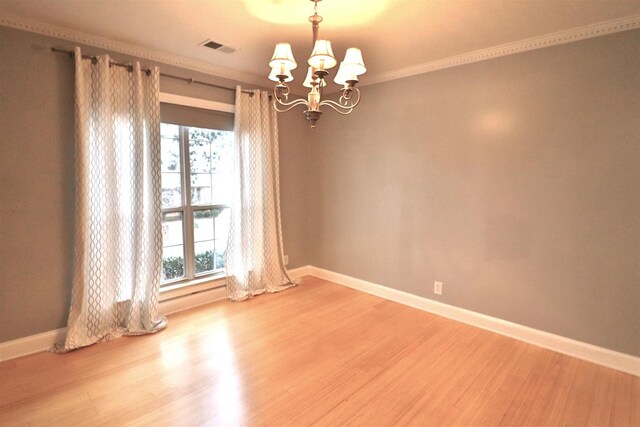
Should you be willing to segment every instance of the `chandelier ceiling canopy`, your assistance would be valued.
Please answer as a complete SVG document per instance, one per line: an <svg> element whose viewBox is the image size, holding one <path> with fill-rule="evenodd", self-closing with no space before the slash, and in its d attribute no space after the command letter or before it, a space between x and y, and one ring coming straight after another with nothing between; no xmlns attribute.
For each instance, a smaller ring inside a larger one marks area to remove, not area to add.
<svg viewBox="0 0 640 427"><path fill-rule="evenodd" d="M313 41L313 49L307 62L308 71L302 86L310 88L307 99L301 98L289 101L290 90L287 83L293 81L291 70L295 69L298 65L293 56L290 43L278 43L275 48L274 53L269 64L272 69L269 75L270 80L277 82L274 88L273 106L279 112L286 112L297 106L303 106L307 108L304 112L313 129L322 113L321 107L327 106L344 115L350 114L360 101L360 91L355 87L358 82L358 76L364 74L366 70L360 49L356 48L347 49L344 59L340 64L333 81L342 87L338 101L322 99L330 69L338 65L332 50L331 41L318 38L319 26L323 19L318 13L318 0L311 0L314 4L314 14L308 18L312 25Z"/></svg>

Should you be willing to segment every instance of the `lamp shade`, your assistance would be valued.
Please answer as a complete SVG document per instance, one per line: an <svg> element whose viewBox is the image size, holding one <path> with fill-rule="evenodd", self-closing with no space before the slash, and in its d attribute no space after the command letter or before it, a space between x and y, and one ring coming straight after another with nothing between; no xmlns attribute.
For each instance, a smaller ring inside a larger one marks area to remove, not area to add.
<svg viewBox="0 0 640 427"><path fill-rule="evenodd" d="M296 68L297 64L294 58L292 52L290 43L278 43L275 48L274 53L270 62L269 61L269 66L273 68L277 68L280 70L284 69L289 71Z"/></svg>
<svg viewBox="0 0 640 427"><path fill-rule="evenodd" d="M331 42L327 40L316 40L313 51L308 61L308 63L310 66L319 70L326 70L334 67L337 63L331 48Z"/></svg>
<svg viewBox="0 0 640 427"><path fill-rule="evenodd" d="M349 48L346 52L344 60L341 64L341 67L344 66L348 68L351 73L358 75L364 74L366 72L366 68L364 64L361 51L357 48Z"/></svg>
<svg viewBox="0 0 640 427"><path fill-rule="evenodd" d="M351 67L345 65L344 60L340 65L335 77L334 82L340 85L344 85L350 80L357 81L359 80L357 74L354 73Z"/></svg>
<svg viewBox="0 0 640 427"><path fill-rule="evenodd" d="M277 67L271 69L271 71L268 77L270 80L278 82L280 81L277 76L281 73L281 70ZM284 81L285 82L289 82L293 80L294 79L292 75L290 70L286 69L285 69L283 74L287 76Z"/></svg>
<svg viewBox="0 0 640 427"><path fill-rule="evenodd" d="M312 75L313 71L312 67L308 67L308 72L304 81L303 84L304 87L312 88ZM315 80L320 82L320 86L322 87L326 86L326 81L323 79L316 78L318 79Z"/></svg>

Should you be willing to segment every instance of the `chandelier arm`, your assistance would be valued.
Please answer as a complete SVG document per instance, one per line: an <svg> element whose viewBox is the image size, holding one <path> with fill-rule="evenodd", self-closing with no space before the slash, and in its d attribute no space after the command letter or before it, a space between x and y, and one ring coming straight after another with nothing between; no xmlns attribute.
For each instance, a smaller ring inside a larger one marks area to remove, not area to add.
<svg viewBox="0 0 640 427"><path fill-rule="evenodd" d="M288 100L288 98L290 91L289 86L284 83L275 86L273 90L273 96L274 100L278 100L278 102L282 104ZM281 100L284 99L284 101Z"/></svg>
<svg viewBox="0 0 640 427"><path fill-rule="evenodd" d="M330 107L340 114L345 115L346 115L350 114L353 110L355 106L356 105L350 106L345 106L331 100L324 100L319 103L318 107L325 105Z"/></svg>
<svg viewBox="0 0 640 427"><path fill-rule="evenodd" d="M340 97L340 102L336 102L331 100L322 100L317 107L321 107L323 105L327 105L329 106L339 113L345 115L350 114L353 110L360 102L360 91L356 88L352 88L356 95L356 100L347 105L347 100L344 95Z"/></svg>
<svg viewBox="0 0 640 427"><path fill-rule="evenodd" d="M303 105L308 106L308 103L306 99L300 98L290 102L282 102L276 98L272 99L272 104L275 110L279 112L286 112L290 110L299 105ZM287 107L282 109L278 108L279 105L285 107Z"/></svg>
<svg viewBox="0 0 640 427"><path fill-rule="evenodd" d="M360 92L358 88L353 87L351 88L352 94L348 97L345 97L345 90L343 90L343 92L340 98L339 99L339 103L344 106L350 108L354 108L359 104L360 100ZM347 102L351 100L353 95L351 95L355 92L356 96L356 100L351 102L350 106L348 106Z"/></svg>

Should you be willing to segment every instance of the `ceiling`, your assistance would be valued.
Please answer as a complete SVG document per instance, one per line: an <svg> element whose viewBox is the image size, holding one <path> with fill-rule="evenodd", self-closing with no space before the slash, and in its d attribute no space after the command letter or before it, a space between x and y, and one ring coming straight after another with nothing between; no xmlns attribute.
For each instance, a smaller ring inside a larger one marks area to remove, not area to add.
<svg viewBox="0 0 640 427"><path fill-rule="evenodd" d="M320 36L332 41L334 52L340 61L347 47L355 46L362 49L368 73L361 77L361 82L396 70L499 45L583 26L640 14L640 0L324 0L319 3L319 14L325 18L320 28ZM306 17L312 14L313 4L306 0L0 0L1 12L182 57L264 78L269 72L268 62L276 42L289 41L299 65L293 76L302 79L306 70L304 63L311 49L311 29ZM224 53L201 47L201 43L208 39L236 48L234 53Z"/></svg>

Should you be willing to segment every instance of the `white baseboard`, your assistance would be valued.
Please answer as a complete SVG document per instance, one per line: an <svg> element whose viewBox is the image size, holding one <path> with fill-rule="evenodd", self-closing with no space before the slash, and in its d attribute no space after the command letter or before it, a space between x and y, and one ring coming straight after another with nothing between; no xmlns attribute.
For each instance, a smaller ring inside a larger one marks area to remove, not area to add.
<svg viewBox="0 0 640 427"><path fill-rule="evenodd" d="M288 273L291 278L300 278L307 275L310 275L310 272L311 266L309 265L305 266L304 266L293 269L287 270Z"/></svg>
<svg viewBox="0 0 640 427"><path fill-rule="evenodd" d="M64 339L66 332L66 328L62 328L55 330L46 332L21 338L6 342L0 344L0 362L47 350L51 348L56 343Z"/></svg>
<svg viewBox="0 0 640 427"><path fill-rule="evenodd" d="M338 273L308 265L288 271L292 279L309 275L425 311L488 330L535 345L634 375L640 376L640 358L517 324L468 310L449 305ZM0 344L0 362L47 350L64 338L67 328L63 328L5 342ZM226 288L220 287L160 302L159 311L166 315L189 309L226 298Z"/></svg>
<svg viewBox="0 0 640 427"><path fill-rule="evenodd" d="M223 286L199 292L181 296L180 297L161 301L159 305L159 311L166 315L193 308L216 301L222 300L227 298L226 288ZM288 272L291 278L298 278L308 274L309 266L304 266L299 268L288 270Z"/></svg>
<svg viewBox="0 0 640 427"><path fill-rule="evenodd" d="M0 362L47 350L51 348L54 344L64 339L66 332L66 328L59 329L0 343ZM193 308L202 305L221 300L226 299L226 288L224 286L216 288L185 295L159 302L159 310L162 314L166 315ZM299 268L288 270L289 275L293 278L298 278L309 274L309 266L304 266Z"/></svg>
<svg viewBox="0 0 640 427"><path fill-rule="evenodd" d="M484 329L554 351L634 375L640 377L640 358L546 332L507 321L425 298L349 276L312 266L307 266L306 270L307 274L392 301Z"/></svg>
<svg viewBox="0 0 640 427"><path fill-rule="evenodd" d="M221 300L226 299L227 295L225 286L220 287L185 295L171 299L166 300L159 302L159 309L160 313L167 315L186 310Z"/></svg>
<svg viewBox="0 0 640 427"><path fill-rule="evenodd" d="M0 362L13 359L31 354L49 350L56 343L64 340L66 333L66 328L59 329L0 343ZM226 289L222 287L183 296L163 301L159 303L159 309L160 313L167 315L206 304L226 298Z"/></svg>

